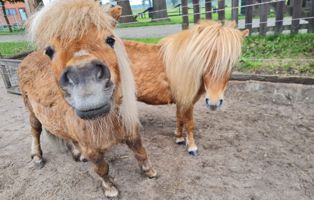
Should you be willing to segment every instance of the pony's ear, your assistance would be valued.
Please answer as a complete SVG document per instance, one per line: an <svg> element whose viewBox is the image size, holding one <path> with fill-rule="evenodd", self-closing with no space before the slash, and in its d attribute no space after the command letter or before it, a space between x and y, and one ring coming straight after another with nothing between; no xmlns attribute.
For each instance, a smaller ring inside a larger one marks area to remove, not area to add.
<svg viewBox="0 0 314 200"><path fill-rule="evenodd" d="M117 5L118 6L115 6L109 9L109 15L111 15L117 22L120 18L122 13L122 7Z"/></svg>
<svg viewBox="0 0 314 200"><path fill-rule="evenodd" d="M249 29L246 29L241 32L243 37L247 37L249 34Z"/></svg>

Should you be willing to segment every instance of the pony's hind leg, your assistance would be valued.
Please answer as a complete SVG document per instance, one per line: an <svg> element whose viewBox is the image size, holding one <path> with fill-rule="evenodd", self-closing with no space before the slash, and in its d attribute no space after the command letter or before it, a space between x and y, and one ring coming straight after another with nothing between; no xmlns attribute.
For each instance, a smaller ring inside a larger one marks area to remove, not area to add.
<svg viewBox="0 0 314 200"><path fill-rule="evenodd" d="M44 161L42 157L42 151L40 141L40 137L42 130L42 125L38 119L37 119L33 113L31 113L30 116L30 121L32 136L31 156L31 157L36 166L41 167L39 168L43 167L44 163Z"/></svg>
<svg viewBox="0 0 314 200"><path fill-rule="evenodd" d="M145 149L142 143L142 140L139 134L137 134L137 136L135 138L129 139L126 140L126 143L131 150L133 151L135 158L136 158L141 169L147 177L152 178L156 177L157 176L157 172L156 171L152 166L149 160Z"/></svg>
<svg viewBox="0 0 314 200"><path fill-rule="evenodd" d="M104 187L105 192L105 196L110 198L111 197L117 197L119 192L118 192L117 188L116 188L108 175L109 171L109 166L107 162L102 158L100 160L96 161L94 161L95 166L94 170L101 178L103 187Z"/></svg>
<svg viewBox="0 0 314 200"><path fill-rule="evenodd" d="M189 154L194 156L198 155L198 149L194 139L194 128L193 111L193 105L191 108L187 109L184 113L184 120L185 126L187 130L187 145Z"/></svg>
<svg viewBox="0 0 314 200"><path fill-rule="evenodd" d="M180 145L183 144L185 144L185 139L183 135L183 130L184 122L182 116L182 112L180 108L181 107L177 105L176 116L176 127L175 134L176 140L175 142Z"/></svg>

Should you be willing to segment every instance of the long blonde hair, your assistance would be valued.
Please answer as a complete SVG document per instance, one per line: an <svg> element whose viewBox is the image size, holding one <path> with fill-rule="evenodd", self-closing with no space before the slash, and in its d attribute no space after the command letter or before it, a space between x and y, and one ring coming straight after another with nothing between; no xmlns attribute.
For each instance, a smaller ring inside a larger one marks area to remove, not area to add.
<svg viewBox="0 0 314 200"><path fill-rule="evenodd" d="M230 73L233 67L237 61L241 53L242 42L243 38L243 33L234 27L235 24L226 22L224 26L221 22L206 21L192 27L192 28L167 37L161 41L161 49L166 67L167 76L170 82L171 88L178 104L189 106L191 105L201 86L202 82L202 75L209 69L213 79L218 79L223 77L226 73Z"/></svg>

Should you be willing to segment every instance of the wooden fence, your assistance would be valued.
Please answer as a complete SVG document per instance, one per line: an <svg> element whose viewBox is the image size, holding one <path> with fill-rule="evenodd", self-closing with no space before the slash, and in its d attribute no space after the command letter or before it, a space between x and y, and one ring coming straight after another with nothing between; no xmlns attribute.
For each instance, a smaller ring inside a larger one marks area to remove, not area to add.
<svg viewBox="0 0 314 200"><path fill-rule="evenodd" d="M239 20L239 15L243 16L241 22L244 22L244 28L249 29L251 34L255 32L265 36L268 31L278 34L282 33L285 30L290 30L291 34L298 33L301 29L305 29L309 32L314 33L314 0L231 0L231 5L226 5L226 0L205 0L205 5L201 5L199 0L193 0L193 9L194 23L197 23L200 19L202 14L207 19L213 19L213 13L218 13L218 20L224 21L225 20L235 20L238 24ZM181 0L182 12L182 28L185 29L189 27L189 17L188 0ZM232 13L230 19L226 19L226 10ZM205 13L201 13L200 8L205 8Z"/></svg>

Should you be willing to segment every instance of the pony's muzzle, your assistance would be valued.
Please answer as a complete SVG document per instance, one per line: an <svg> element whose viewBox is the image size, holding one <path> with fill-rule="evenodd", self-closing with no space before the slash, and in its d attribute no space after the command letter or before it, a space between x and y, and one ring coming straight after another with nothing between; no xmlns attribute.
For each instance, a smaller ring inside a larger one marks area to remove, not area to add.
<svg viewBox="0 0 314 200"><path fill-rule="evenodd" d="M67 101L74 109L79 117L83 119L92 119L101 116L110 112L113 100L114 85L111 79L111 75L109 69L106 65L101 62L97 60L91 60L93 61L84 62L74 65L68 66L64 71L60 79L59 83L61 87L64 91L64 97Z"/></svg>
<svg viewBox="0 0 314 200"><path fill-rule="evenodd" d="M215 102L211 102L209 98L206 97L205 100L206 105L210 110L214 111L222 107L223 103L223 99L219 99L219 100Z"/></svg>

